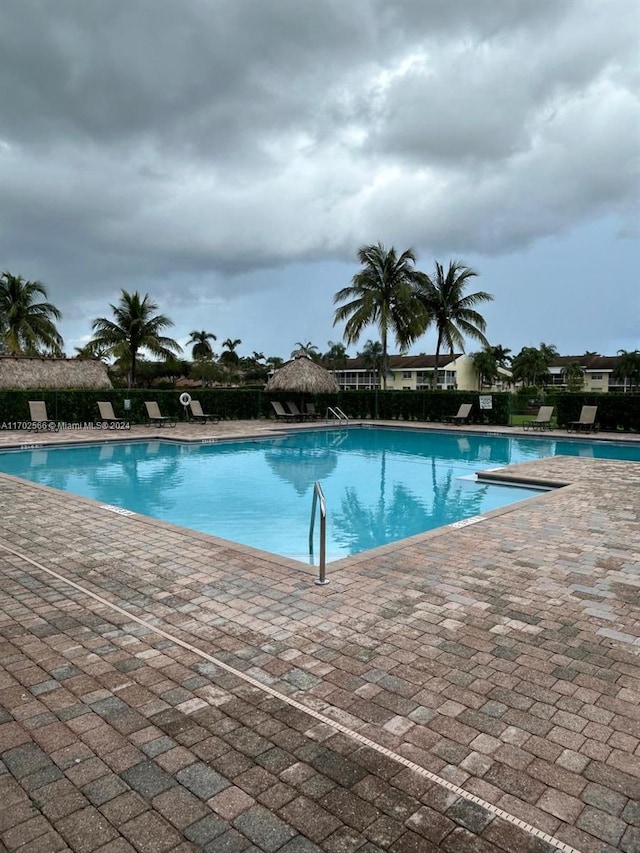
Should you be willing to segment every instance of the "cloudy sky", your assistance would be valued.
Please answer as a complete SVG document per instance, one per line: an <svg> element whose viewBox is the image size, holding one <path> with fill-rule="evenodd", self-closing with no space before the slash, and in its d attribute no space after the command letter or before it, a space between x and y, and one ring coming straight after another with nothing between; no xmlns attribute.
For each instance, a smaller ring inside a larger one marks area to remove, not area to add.
<svg viewBox="0 0 640 853"><path fill-rule="evenodd" d="M512 348L553 342L563 354L640 348L640 127L639 86L640 2L632 0L152 0L3 0L0 21L0 268L43 282L65 317L60 325L68 354L88 339L92 318L109 315L121 290L148 292L175 323L171 333L184 344L192 329L204 329L224 338L241 338L240 354L288 355L296 342L312 341L322 351L342 337L342 326L333 327L333 296L357 272L357 247L376 242L416 251L420 270L456 257L478 270L477 286L495 295L484 309L490 342ZM411 350L433 352L436 340L430 331ZM351 354L377 333L369 329Z"/></svg>

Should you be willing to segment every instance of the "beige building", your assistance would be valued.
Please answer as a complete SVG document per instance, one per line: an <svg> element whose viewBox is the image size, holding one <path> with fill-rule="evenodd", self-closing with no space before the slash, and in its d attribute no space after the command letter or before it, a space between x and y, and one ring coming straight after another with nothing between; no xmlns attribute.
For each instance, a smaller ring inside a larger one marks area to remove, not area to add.
<svg viewBox="0 0 640 853"><path fill-rule="evenodd" d="M565 356L557 357L549 368L552 379L551 385L556 388L567 389L567 383L564 371L571 364L578 364L584 373L582 386L580 390L587 392L623 392L629 388L629 383L613 377L613 373L620 360L619 356L582 355L580 356Z"/></svg>
<svg viewBox="0 0 640 853"><path fill-rule="evenodd" d="M387 376L387 390L427 390L431 388L432 377L435 365L435 355L406 356L392 355L389 358L389 368ZM441 390L479 391L478 376L470 356L463 354L441 354L439 359L437 388ZM367 367L363 356L347 360L345 367L334 371L336 379L342 390L374 389L381 387L376 371ZM508 372L504 371L506 383L499 383L491 388L483 387L483 390L504 390L507 386Z"/></svg>

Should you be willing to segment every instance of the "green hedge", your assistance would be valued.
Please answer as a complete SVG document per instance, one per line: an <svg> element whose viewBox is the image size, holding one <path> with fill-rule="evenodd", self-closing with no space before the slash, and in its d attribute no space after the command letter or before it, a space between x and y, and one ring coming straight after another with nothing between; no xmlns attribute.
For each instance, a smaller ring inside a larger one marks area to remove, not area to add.
<svg viewBox="0 0 640 853"><path fill-rule="evenodd" d="M317 411L324 416L328 406L339 406L351 419L374 419L441 422L444 417L456 413L461 403L472 402L472 422L490 425L508 425L515 397L507 392L491 394L492 410L480 410L478 392L448 391L360 391L343 391L336 395L319 395L303 398L314 403ZM135 389L114 389L106 391L73 390L43 391L0 390L0 422L8 423L29 420L28 400L45 400L50 419L75 423L92 422L98 419L97 401L106 400L112 402L115 414L120 417L130 417L133 423L146 423L145 400L156 400L163 414L184 419L184 410L179 401L181 390ZM563 428L571 421L578 419L582 405L598 405L598 421L602 430L640 432L640 394L613 394L562 393L552 395L546 402L555 405L558 425ZM192 397L199 400L205 412L217 412L223 420L271 418L273 413L270 401L294 399L300 406L303 402L299 394L267 394L261 389L196 388L189 391ZM131 400L131 410L124 410L124 399Z"/></svg>
<svg viewBox="0 0 640 853"><path fill-rule="evenodd" d="M557 421L560 427L565 427L572 421L579 420L582 405L594 405L598 407L596 420L600 425L600 430L609 431L640 432L640 394L589 393L581 392L555 394L548 402L555 404Z"/></svg>
<svg viewBox="0 0 640 853"><path fill-rule="evenodd" d="M498 424L509 424L511 395L507 393L492 394L492 410L479 410L479 394L471 392L431 391L361 391L343 391L337 395L317 395L303 399L314 402L317 411L323 416L329 406L338 406L352 419L374 419L440 422L444 416L454 414L462 403L473 402L472 419L475 423ZM184 420L184 409L179 401L181 390L141 389L114 389L106 391L80 390L12 390L0 391L0 420L4 423L29 420L28 400L41 400L45 401L50 419L72 423L94 422L98 419L97 401L111 401L117 417L129 417L133 423L144 423L146 419L145 400L156 400L163 414ZM285 401L292 398L301 406L304 400L297 394L265 394L262 389L196 388L189 391L192 397L199 400L204 412L215 412L223 419L252 419L273 417L271 400ZM125 411L124 400L129 399L132 407Z"/></svg>

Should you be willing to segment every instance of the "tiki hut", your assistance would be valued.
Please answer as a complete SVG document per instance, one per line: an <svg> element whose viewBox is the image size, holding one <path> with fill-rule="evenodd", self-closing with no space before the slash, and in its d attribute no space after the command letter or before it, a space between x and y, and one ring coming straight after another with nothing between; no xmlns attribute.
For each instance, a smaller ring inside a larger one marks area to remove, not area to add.
<svg viewBox="0 0 640 853"><path fill-rule="evenodd" d="M107 373L106 367L102 362L93 360L40 357L0 356L0 389L25 390L37 389L42 390L76 389L105 390L113 387Z"/></svg>
<svg viewBox="0 0 640 853"><path fill-rule="evenodd" d="M284 393L288 392L302 396L307 395L338 393L339 387L333 375L321 365L311 360L305 353L299 352L295 357L280 367L268 381L265 388L266 393Z"/></svg>

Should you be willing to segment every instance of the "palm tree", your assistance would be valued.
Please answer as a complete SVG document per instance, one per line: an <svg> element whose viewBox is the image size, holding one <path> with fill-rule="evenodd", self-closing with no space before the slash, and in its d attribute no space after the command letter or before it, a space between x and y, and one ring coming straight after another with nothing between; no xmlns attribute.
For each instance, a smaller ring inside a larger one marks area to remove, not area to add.
<svg viewBox="0 0 640 853"><path fill-rule="evenodd" d="M512 359L510 354L512 350L499 345L489 346L489 349L495 359L498 366L502 368L507 368Z"/></svg>
<svg viewBox="0 0 640 853"><path fill-rule="evenodd" d="M346 320L344 338L347 344L356 343L367 326L377 325L381 337L383 386L385 389L388 363L388 337L390 330L395 337L400 351L404 352L417 337L424 332L428 322L428 315L415 295L415 288L424 276L414 266L416 258L412 250L405 251L398 257L394 246L387 250L382 244L360 246L358 257L363 269L353 277L351 285L340 290L334 295L334 303L349 301L335 310L334 325Z"/></svg>
<svg viewBox="0 0 640 853"><path fill-rule="evenodd" d="M104 346L97 345L93 342L89 341L84 347L74 347L76 355L73 357L80 360L97 360L106 363L110 353Z"/></svg>
<svg viewBox="0 0 640 853"><path fill-rule="evenodd" d="M46 301L36 301L40 297L47 299L47 290L41 282L25 280L22 276L5 271L0 276L0 337L5 350L10 355L37 355L42 347L53 355L62 355L63 340L55 325L54 320L60 320L62 316L60 311L52 304Z"/></svg>
<svg viewBox="0 0 640 853"><path fill-rule="evenodd" d="M361 357L365 368L375 373L378 377L379 385L381 378L381 374L384 369L384 355L382 345L379 341L368 340L365 344L362 351L357 353L357 357Z"/></svg>
<svg viewBox="0 0 640 853"><path fill-rule="evenodd" d="M549 374L548 369L554 358L552 354L555 347L542 343L540 349L533 347L523 347L517 355L513 357L512 362L513 379L517 382L521 382L523 386L534 386L543 385L549 381Z"/></svg>
<svg viewBox="0 0 640 853"><path fill-rule="evenodd" d="M628 351L622 349L617 352L619 358L618 362L613 372L613 377L618 380L623 382L623 386L625 391L627 390L627 381L629 384L629 390L631 391L640 386L640 350Z"/></svg>
<svg viewBox="0 0 640 853"><path fill-rule="evenodd" d="M296 342L295 347L291 354L291 359L301 353L308 356L311 360L317 361L320 355L316 345L309 341L305 343L301 342Z"/></svg>
<svg viewBox="0 0 640 853"><path fill-rule="evenodd" d="M205 362L210 362L213 357L213 350L209 341L217 339L215 334L204 331L193 330L190 334L188 345L192 345L192 358L196 363L194 366L194 378L199 375L201 382L201 386L205 387L207 376L205 375L211 373L210 369L211 365L205 366Z"/></svg>
<svg viewBox="0 0 640 853"><path fill-rule="evenodd" d="M190 332L190 338L187 344L192 346L192 358L196 361L202 361L212 358L213 351L209 340L217 340L216 334L204 331L206 330L199 331L195 330Z"/></svg>
<svg viewBox="0 0 640 853"><path fill-rule="evenodd" d="M94 337L90 344L104 347L128 365L128 377L129 387L135 385L138 352L142 347L154 355L166 358L183 350L175 340L160 334L163 329L173 325L172 321L162 313L154 316L153 312L157 310L157 304L150 299L147 293L141 300L139 292L129 293L123 289L121 295L119 304L110 306L114 315L114 321L107 318L98 318L93 321L92 326Z"/></svg>
<svg viewBox="0 0 640 853"><path fill-rule="evenodd" d="M498 364L492 347L485 347L484 349L472 355L472 361L475 369L478 375L478 390L482 390L483 384L491 385L495 379L499 376Z"/></svg>
<svg viewBox="0 0 640 853"><path fill-rule="evenodd" d="M235 351L237 347L242 343L241 339L234 339L228 338L223 341L222 345L224 349L220 356L220 361L229 367L238 365L239 361L239 356Z"/></svg>
<svg viewBox="0 0 640 853"><path fill-rule="evenodd" d="M578 361L573 361L568 364L561 370L566 384L569 391L576 391L581 389L584 383L585 372Z"/></svg>
<svg viewBox="0 0 640 853"><path fill-rule="evenodd" d="M349 357L344 344L339 342L328 341L329 350L321 357L324 364L329 366L331 370L344 368Z"/></svg>
<svg viewBox="0 0 640 853"><path fill-rule="evenodd" d="M450 261L446 275L442 265L436 261L434 277L423 275L417 286L417 294L424 307L426 314L435 325L437 330L437 341L432 382L432 387L437 388L440 350L444 345L452 356L456 348L464 352L464 335L479 341L483 347L488 347L489 343L484 334L486 327L486 321L474 308L478 303L492 301L493 296L485 291L480 291L464 295L470 279L479 275L476 271L459 261Z"/></svg>

